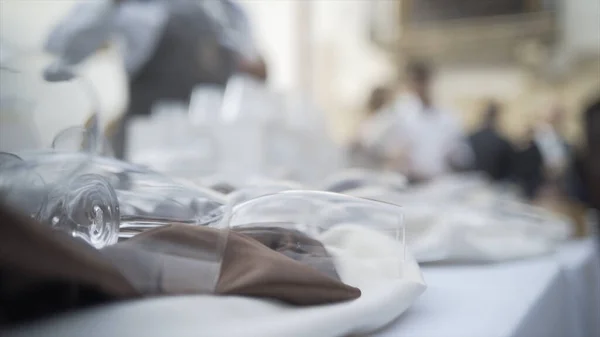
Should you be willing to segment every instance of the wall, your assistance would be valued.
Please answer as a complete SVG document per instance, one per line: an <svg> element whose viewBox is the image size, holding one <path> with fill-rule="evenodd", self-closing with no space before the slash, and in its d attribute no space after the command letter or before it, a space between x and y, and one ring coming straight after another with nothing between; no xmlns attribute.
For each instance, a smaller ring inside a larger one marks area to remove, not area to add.
<svg viewBox="0 0 600 337"><path fill-rule="evenodd" d="M588 55L600 56L600 1L594 0L562 0L561 5L563 12L561 23L566 43L565 47L571 54Z"/></svg>
<svg viewBox="0 0 600 337"><path fill-rule="evenodd" d="M368 95L374 86L390 81L394 75L394 67L390 60L370 43L368 33L369 9L372 1L366 0L340 1L253 0L243 0L239 2L246 8L255 27L255 34L259 47L268 62L271 78L268 83L276 90L291 92L303 89L303 78L309 78L309 91L326 114L336 140L343 141L350 137L361 118ZM309 39L310 47L302 43L304 39ZM298 21L308 18L309 23Z"/></svg>
<svg viewBox="0 0 600 337"><path fill-rule="evenodd" d="M481 116L482 104L486 98L494 98L504 103L506 112L503 121L504 131L515 140L521 138L526 130L552 102L561 102L568 111L565 132L568 138L574 142L578 141L581 127L580 112L592 95L600 95L600 2L596 0L563 0L558 4L561 10L559 18L560 41L552 52L552 59L547 70L552 76L540 76L518 65L514 65L501 68L471 68L457 67L440 69L436 88L437 96L441 103L454 108L462 118L467 128L472 128L476 126Z"/></svg>
<svg viewBox="0 0 600 337"><path fill-rule="evenodd" d="M335 135L338 140L345 141L352 136L365 111L366 103L373 87L394 81L396 74L394 65L390 59L370 42L369 32L370 8L372 3L368 0L357 1L319 1L313 2L314 20L313 24L314 72L314 92L319 102L326 108L335 127Z"/></svg>
<svg viewBox="0 0 600 337"><path fill-rule="evenodd" d="M298 88L298 73L296 65L298 64L297 24L295 12L298 1L292 0L281 0L277 1L265 0L242 0L238 1L246 10L253 28L253 34L258 48L268 64L269 70L269 84L274 90L283 91L290 91Z"/></svg>

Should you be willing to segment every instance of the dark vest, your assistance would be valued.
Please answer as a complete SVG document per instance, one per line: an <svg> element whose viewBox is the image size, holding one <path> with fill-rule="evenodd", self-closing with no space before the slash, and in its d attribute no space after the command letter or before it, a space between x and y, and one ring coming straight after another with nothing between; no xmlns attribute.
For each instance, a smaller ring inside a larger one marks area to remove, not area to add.
<svg viewBox="0 0 600 337"><path fill-rule="evenodd" d="M130 106L127 115L142 115L149 114L153 104L162 100L172 100L188 102L193 88L200 84L207 84L224 85L235 69L235 53L222 46L219 42L215 24L198 4L188 1L171 1L167 7L169 11L167 22L163 34L153 55L145 65L130 81Z"/></svg>

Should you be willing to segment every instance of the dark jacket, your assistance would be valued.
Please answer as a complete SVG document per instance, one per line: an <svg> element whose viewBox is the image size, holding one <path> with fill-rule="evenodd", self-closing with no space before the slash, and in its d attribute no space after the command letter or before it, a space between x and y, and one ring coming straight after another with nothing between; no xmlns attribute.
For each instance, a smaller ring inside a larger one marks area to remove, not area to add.
<svg viewBox="0 0 600 337"><path fill-rule="evenodd" d="M511 178L522 190L525 196L529 199L533 199L544 181L543 174L543 158L540 150L536 143L532 141L526 148L519 150L515 152L511 161Z"/></svg>
<svg viewBox="0 0 600 337"><path fill-rule="evenodd" d="M162 101L176 101L188 104L194 87L203 84L210 84L224 86L228 79L236 71L237 57L234 51L220 43L218 28L201 6L189 1L175 1L168 7L169 13L165 29L155 51L148 61L130 80L130 103L127 111L113 140L113 146L116 158L124 158L127 122L133 115L150 115L153 104Z"/></svg>
<svg viewBox="0 0 600 337"><path fill-rule="evenodd" d="M514 150L510 143L501 135L491 127L486 127L470 135L468 140L473 150L475 161L475 169L483 172L489 175L493 180L506 180L510 175L511 161L514 155Z"/></svg>

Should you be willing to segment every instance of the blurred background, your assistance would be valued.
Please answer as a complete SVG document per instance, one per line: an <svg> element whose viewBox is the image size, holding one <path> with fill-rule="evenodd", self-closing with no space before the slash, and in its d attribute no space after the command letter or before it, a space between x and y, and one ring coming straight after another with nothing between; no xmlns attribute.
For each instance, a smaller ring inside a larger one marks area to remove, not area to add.
<svg viewBox="0 0 600 337"><path fill-rule="evenodd" d="M367 207L373 218L344 220L374 229L383 227L408 246L432 287L416 304L418 308L397 323L411 336L455 335L460 336L512 335L599 337L600 271L598 261L600 193L600 0L0 0L0 200L40 221L100 248L118 246L139 233L173 223L233 229L231 214L273 192L274 207L256 208L258 218L301 231L312 229L330 213L299 210L285 200L289 189L301 202L352 196L395 204L390 229ZM357 256L379 250L378 244L357 233ZM375 325L338 317L339 321L378 329L387 324L370 304ZM271 211L293 217L279 222L268 217ZM393 305L402 312L411 305Z"/></svg>
<svg viewBox="0 0 600 337"><path fill-rule="evenodd" d="M296 1L238 0L248 15L256 45L269 67L268 85L275 90L289 92L304 91L311 94L325 113L331 130L338 142L348 141L362 118L370 92L375 86L395 83L406 61L415 57L422 57L435 63L437 71L434 87L437 102L457 112L467 128L473 128L481 118L482 107L486 99L501 101L506 111L502 118L502 130L513 139L522 137L529 123L533 123L537 114L555 101L563 105L567 113L565 134L569 140L576 141L579 134L578 114L586 97L599 89L600 4L595 0L463 1L406 0L342 1ZM0 36L4 44L30 51L41 51L50 31L78 2L69 0L1 0ZM116 48L108 48L85 61L84 72L95 84L106 115L115 116L124 112L128 102L124 72ZM37 125L42 127L42 139L51 139L56 130L52 125L66 119L82 121L88 116L73 101L66 106L61 97L52 94L55 110L35 115Z"/></svg>

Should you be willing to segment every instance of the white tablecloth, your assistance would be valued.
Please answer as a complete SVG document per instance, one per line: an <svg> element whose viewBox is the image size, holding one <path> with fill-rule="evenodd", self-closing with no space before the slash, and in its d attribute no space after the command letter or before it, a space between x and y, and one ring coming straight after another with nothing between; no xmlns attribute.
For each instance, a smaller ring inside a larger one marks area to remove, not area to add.
<svg viewBox="0 0 600 337"><path fill-rule="evenodd" d="M571 242L564 245L557 255L559 262L562 267L564 277L569 287L566 290L568 304L571 309L569 313L571 328L569 337L596 337L600 336L600 259L594 239L590 239Z"/></svg>
<svg viewBox="0 0 600 337"><path fill-rule="evenodd" d="M562 337L566 336L597 337L600 305L600 266L593 241L589 239L567 243L555 255L541 258L487 265L455 266L430 266L422 269L429 288L416 303L401 317L391 325L372 335L379 337L387 336L402 337L495 337Z"/></svg>
<svg viewBox="0 0 600 337"><path fill-rule="evenodd" d="M600 301L600 264L592 240L583 240L566 244L555 255L519 261L482 265L443 265L423 267L423 272L429 288L406 313L389 326L369 336L385 337L598 337ZM213 325L234 328L244 322L260 323L259 316L263 313L252 307L255 316L244 314L251 300L232 297L228 301L236 302L233 307L247 319L233 323L219 319L218 313L204 309L212 307L195 296L184 296L126 303L65 317L51 324L35 326L29 331L23 331L17 336L31 336L35 333L40 336L79 336L84 331L89 335L130 336L132 332L145 331L145 336L214 336L206 323L214 319ZM270 320L262 322L273 327L282 324L289 313L283 310L273 312ZM302 333L307 337L338 337L330 335ZM323 315L317 306L311 314ZM379 310L386 310L378 303Z"/></svg>

